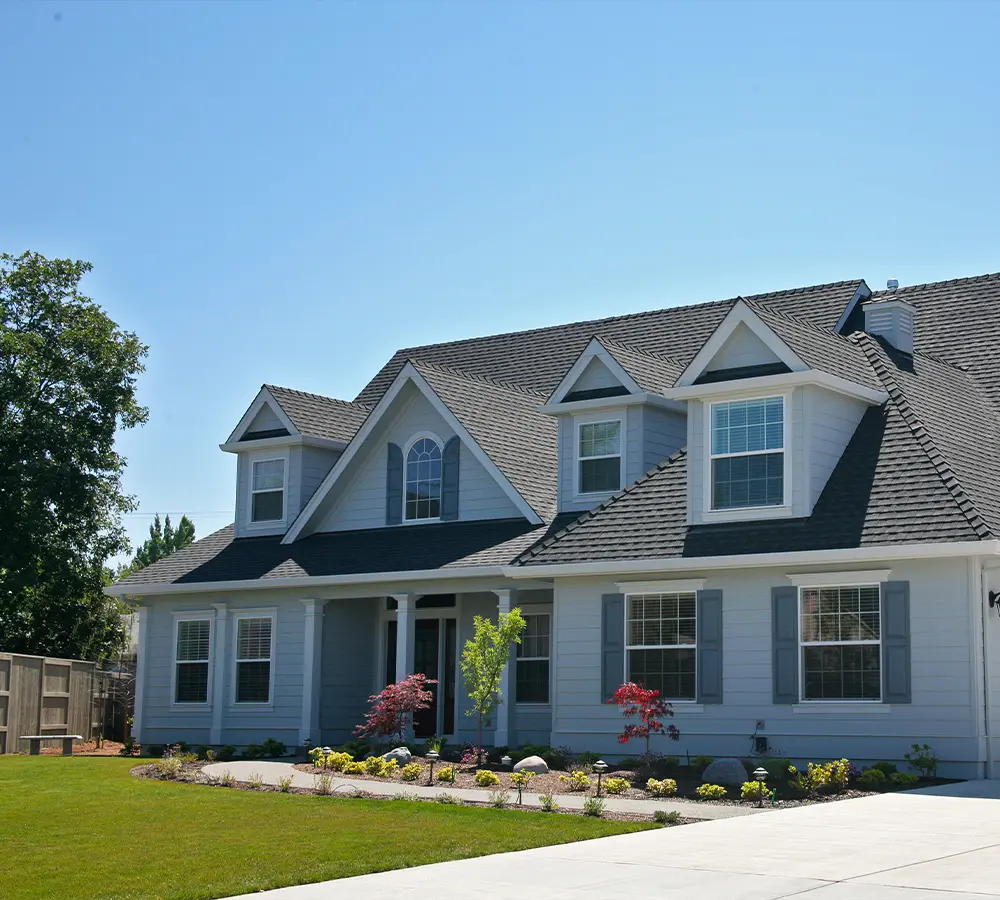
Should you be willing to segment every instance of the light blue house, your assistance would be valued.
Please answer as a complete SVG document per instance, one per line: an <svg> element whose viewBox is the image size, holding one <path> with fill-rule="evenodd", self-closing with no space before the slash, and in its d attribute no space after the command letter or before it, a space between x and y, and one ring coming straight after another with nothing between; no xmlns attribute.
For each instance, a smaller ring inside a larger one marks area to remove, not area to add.
<svg viewBox="0 0 1000 900"><path fill-rule="evenodd" d="M453 744L475 737L457 661L477 617L521 607L529 626L503 677L503 702L490 725L490 742L513 747L530 741L619 754L620 714L605 701L627 679L658 688L673 704L682 740L669 751L718 756L767 751L794 758L900 759L913 741L932 744L947 775L992 776L1000 749L1000 629L992 605L1000 585L1000 361L1000 275L872 293L860 280L399 351L351 403L265 385L221 448L237 458L235 523L108 589L141 600L135 729L140 742L245 746L272 737L291 745L344 742L364 716L369 695L412 671L437 679L434 705L414 723L416 736L449 735Z"/></svg>

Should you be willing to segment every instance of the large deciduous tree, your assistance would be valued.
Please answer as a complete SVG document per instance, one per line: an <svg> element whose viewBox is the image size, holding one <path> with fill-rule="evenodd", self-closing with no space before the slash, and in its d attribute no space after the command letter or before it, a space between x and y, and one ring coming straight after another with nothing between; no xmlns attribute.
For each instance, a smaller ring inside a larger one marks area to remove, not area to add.
<svg viewBox="0 0 1000 900"><path fill-rule="evenodd" d="M17 257L0 253L0 650L92 659L113 652L124 637L120 603L103 595L108 559L129 549L120 517L135 508L134 499L123 494L121 480L126 460L114 450L115 431L143 424L148 412L136 399L135 388L147 349L132 332L123 331L94 301L78 292L81 278L92 268L88 262L49 259L28 251Z"/></svg>

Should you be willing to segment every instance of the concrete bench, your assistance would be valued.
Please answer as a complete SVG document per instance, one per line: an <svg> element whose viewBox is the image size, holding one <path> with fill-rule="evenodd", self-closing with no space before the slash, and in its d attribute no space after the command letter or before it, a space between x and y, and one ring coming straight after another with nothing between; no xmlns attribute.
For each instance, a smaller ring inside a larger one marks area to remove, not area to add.
<svg viewBox="0 0 1000 900"><path fill-rule="evenodd" d="M84 740L81 735L70 735L58 734L56 735L45 735L23 736L19 739L29 741L29 755L40 755L40 746L42 741L50 741L61 740L63 745L63 755L72 755L73 751L73 740L80 741Z"/></svg>

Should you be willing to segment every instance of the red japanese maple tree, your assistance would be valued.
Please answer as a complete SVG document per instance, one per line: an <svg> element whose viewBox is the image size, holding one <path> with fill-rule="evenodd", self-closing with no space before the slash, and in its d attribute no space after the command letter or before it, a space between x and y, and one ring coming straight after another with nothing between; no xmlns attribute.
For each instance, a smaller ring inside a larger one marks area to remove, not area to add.
<svg viewBox="0 0 1000 900"><path fill-rule="evenodd" d="M670 703L662 699L658 690L646 688L640 684L630 682L620 685L609 702L619 706L625 719L638 717L639 723L627 723L618 738L619 744L625 744L634 738L645 740L644 760L648 769L650 765L650 739L653 734L666 734L671 740L678 741L681 733L673 723L665 725L662 720L668 717L673 717L674 713Z"/></svg>
<svg viewBox="0 0 1000 900"><path fill-rule="evenodd" d="M354 729L355 734L370 737L391 736L400 743L404 742L406 729L412 721L413 714L417 711L428 708L433 700L433 694L426 686L438 683L422 674L413 674L402 680L387 686L379 693L368 698L371 707L365 717L365 722Z"/></svg>

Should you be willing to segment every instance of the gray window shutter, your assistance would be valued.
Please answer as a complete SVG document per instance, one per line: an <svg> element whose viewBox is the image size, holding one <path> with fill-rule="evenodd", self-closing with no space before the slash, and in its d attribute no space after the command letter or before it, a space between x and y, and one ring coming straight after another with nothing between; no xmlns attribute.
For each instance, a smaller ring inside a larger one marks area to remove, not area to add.
<svg viewBox="0 0 1000 900"><path fill-rule="evenodd" d="M625 681L625 629L624 598L620 593L602 595L602 700L606 702L611 699L615 691Z"/></svg>
<svg viewBox="0 0 1000 900"><path fill-rule="evenodd" d="M772 588L772 597L773 703L778 704L796 704L799 700L799 633L798 610L798 589L793 585Z"/></svg>
<svg viewBox="0 0 1000 900"><path fill-rule="evenodd" d="M442 455L442 477L441 510L440 519L445 520L454 520L458 518L459 510L459 479L460 441L458 437L454 436L445 444Z"/></svg>
<svg viewBox="0 0 1000 900"><path fill-rule="evenodd" d="M702 590L697 592L697 666L698 702L705 704L719 704L723 702L722 617L723 594L721 590Z"/></svg>
<svg viewBox="0 0 1000 900"><path fill-rule="evenodd" d="M402 450L397 444L388 443L386 487L386 525L400 524L402 520L403 494L403 483L404 479Z"/></svg>
<svg viewBox="0 0 1000 900"><path fill-rule="evenodd" d="M881 624L883 649L882 698L883 703L911 703L911 664L909 598L909 582L901 581L883 582L881 601Z"/></svg>

